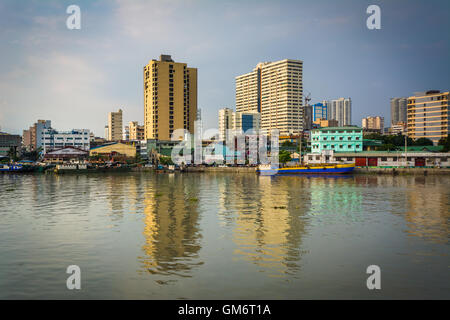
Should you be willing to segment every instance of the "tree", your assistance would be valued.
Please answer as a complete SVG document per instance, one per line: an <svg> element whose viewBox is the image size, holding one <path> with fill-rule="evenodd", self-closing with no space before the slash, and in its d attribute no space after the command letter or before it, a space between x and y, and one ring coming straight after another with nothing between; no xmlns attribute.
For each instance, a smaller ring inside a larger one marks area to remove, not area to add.
<svg viewBox="0 0 450 320"><path fill-rule="evenodd" d="M16 161L17 161L18 157L17 159L17 147L13 147L11 146L7 154L7 156L11 159L9 160Z"/></svg>
<svg viewBox="0 0 450 320"><path fill-rule="evenodd" d="M450 150L450 133L447 137L443 138L440 139L438 143L438 145L444 146L443 150L441 151L445 152L449 152Z"/></svg>
<svg viewBox="0 0 450 320"><path fill-rule="evenodd" d="M286 163L290 161L291 161L291 157L289 152L284 150L280 150L279 153L279 159L280 163Z"/></svg>
<svg viewBox="0 0 450 320"><path fill-rule="evenodd" d="M173 165L172 159L169 157L161 156L159 160L160 164L165 165Z"/></svg>
<svg viewBox="0 0 450 320"><path fill-rule="evenodd" d="M295 145L289 140L284 141L281 145L283 147L292 147Z"/></svg>
<svg viewBox="0 0 450 320"><path fill-rule="evenodd" d="M420 138L416 140L415 139L414 144L416 146L431 146L433 145L433 141L427 138Z"/></svg>

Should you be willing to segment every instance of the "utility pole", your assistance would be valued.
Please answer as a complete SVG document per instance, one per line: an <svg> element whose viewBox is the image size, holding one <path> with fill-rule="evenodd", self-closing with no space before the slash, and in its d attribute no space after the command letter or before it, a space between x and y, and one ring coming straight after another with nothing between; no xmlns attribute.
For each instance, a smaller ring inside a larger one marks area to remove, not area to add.
<svg viewBox="0 0 450 320"><path fill-rule="evenodd" d="M408 167L407 156L407 135L405 135L405 163L406 167Z"/></svg>

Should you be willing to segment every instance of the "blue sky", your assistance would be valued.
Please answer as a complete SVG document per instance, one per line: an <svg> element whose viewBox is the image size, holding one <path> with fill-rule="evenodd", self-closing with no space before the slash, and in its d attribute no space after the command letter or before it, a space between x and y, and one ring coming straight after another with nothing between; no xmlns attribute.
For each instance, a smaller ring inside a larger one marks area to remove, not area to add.
<svg viewBox="0 0 450 320"><path fill-rule="evenodd" d="M108 112L122 107L125 122L136 120L143 122L142 66L162 54L171 54L174 59L198 68L198 99L206 128L217 127L218 109L235 105L235 77L252 70L258 62L279 60L287 58L304 60L304 93L311 93L312 102L350 96L353 103L353 123L360 126L362 116L383 115L387 124L390 120L389 98L397 96L407 96L428 89L450 90L449 55L450 1L428 1L400 0L392 1L339 0L277 1L251 0L231 1L211 0L157 1L143 0L55 1L1 0L0 5L0 32L1 50L0 69L0 125L3 131L19 133L39 119L50 119L55 129L87 128L102 136ZM81 7L81 30L67 30L66 25L66 7L75 3ZM381 7L381 30L368 30L366 26L366 7L374 3Z"/></svg>

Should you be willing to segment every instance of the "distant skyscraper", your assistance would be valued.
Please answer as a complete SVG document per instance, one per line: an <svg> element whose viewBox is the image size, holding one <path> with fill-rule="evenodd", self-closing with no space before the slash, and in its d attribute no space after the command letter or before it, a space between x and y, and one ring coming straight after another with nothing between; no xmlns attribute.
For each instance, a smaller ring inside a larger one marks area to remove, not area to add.
<svg viewBox="0 0 450 320"><path fill-rule="evenodd" d="M310 130L312 129L313 117L313 106L309 105L304 105L306 106L302 106L302 110L303 126L302 124L303 130Z"/></svg>
<svg viewBox="0 0 450 320"><path fill-rule="evenodd" d="M405 123L407 120L407 98L392 98L390 102L391 106L391 125L395 125L401 122Z"/></svg>
<svg viewBox="0 0 450 320"><path fill-rule="evenodd" d="M339 98L341 99L331 100L330 105L327 109L328 119L333 119L338 121L339 126L351 125L352 112L351 99L349 98Z"/></svg>
<svg viewBox="0 0 450 320"><path fill-rule="evenodd" d="M234 127L234 113L232 109L228 108L224 108L219 110L219 137L221 141L227 140L227 130L232 130Z"/></svg>
<svg viewBox="0 0 450 320"><path fill-rule="evenodd" d="M173 132L178 129L184 129L192 134L194 131L194 123L197 117L197 68L188 68L186 63L174 62L170 55L161 55L160 60L152 59L144 68L144 103L145 113L144 115L145 139L170 140ZM179 135L176 139L183 139L185 135Z"/></svg>
<svg viewBox="0 0 450 320"><path fill-rule="evenodd" d="M313 122L319 120L319 119L326 120L327 120L327 105L325 105L322 103L315 103L317 104L312 105L312 120Z"/></svg>
<svg viewBox="0 0 450 320"><path fill-rule="evenodd" d="M119 108L118 112L109 112L108 117L108 138L106 138L110 141L119 141L123 139L123 121L122 123L123 116L121 108L120 110Z"/></svg>
<svg viewBox="0 0 450 320"><path fill-rule="evenodd" d="M109 138L109 126L107 125L105 125L104 132L104 136L107 141Z"/></svg>
<svg viewBox="0 0 450 320"><path fill-rule="evenodd" d="M362 121L362 128L364 129L375 130L379 130L381 134L382 133L384 132L384 117L376 116L377 117L368 116L370 117L363 118Z"/></svg>
<svg viewBox="0 0 450 320"><path fill-rule="evenodd" d="M129 141L130 139L130 128L129 126L125 126L124 129L123 133L123 137L122 139L126 141Z"/></svg>

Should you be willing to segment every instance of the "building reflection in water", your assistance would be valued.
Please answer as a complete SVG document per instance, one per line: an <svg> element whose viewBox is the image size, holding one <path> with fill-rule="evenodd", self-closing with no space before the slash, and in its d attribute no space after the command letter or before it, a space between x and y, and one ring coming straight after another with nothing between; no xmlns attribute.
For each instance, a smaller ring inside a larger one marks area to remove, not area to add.
<svg viewBox="0 0 450 320"><path fill-rule="evenodd" d="M407 233L412 236L420 237L428 241L439 243L448 243L450 231L450 191L449 186L441 181L441 177L434 176L428 177L410 177L406 180L407 184L406 193L407 204L406 206L407 210L404 214L408 227Z"/></svg>
<svg viewBox="0 0 450 320"><path fill-rule="evenodd" d="M248 261L256 265L261 272L265 272L272 277L282 277L295 274L299 269L301 252L300 248L302 236L305 232L305 221L299 218L303 213L308 204L297 196L297 190L302 187L302 180L296 179L275 179L271 177L257 176L250 178L246 176L233 176L223 180L221 204L223 220L229 225L230 221L234 220L233 240L237 247L234 252L234 259Z"/></svg>
<svg viewBox="0 0 450 320"><path fill-rule="evenodd" d="M169 275L176 275L190 278L192 269L199 265L203 264L199 259L200 242L201 236L198 224L199 215L198 211L199 193L197 179L191 176L173 175L155 175L146 180L144 203L144 232L145 242L142 248L144 255L138 258L141 264L141 272L148 272L152 274Z"/></svg>
<svg viewBox="0 0 450 320"><path fill-rule="evenodd" d="M362 210L363 197L364 191L355 184L355 182L351 176L343 176L341 177L311 178L309 189L311 196L311 205L308 211L308 215L319 216L328 216L327 218L331 218L335 217L337 219L342 218L356 220L360 217Z"/></svg>

